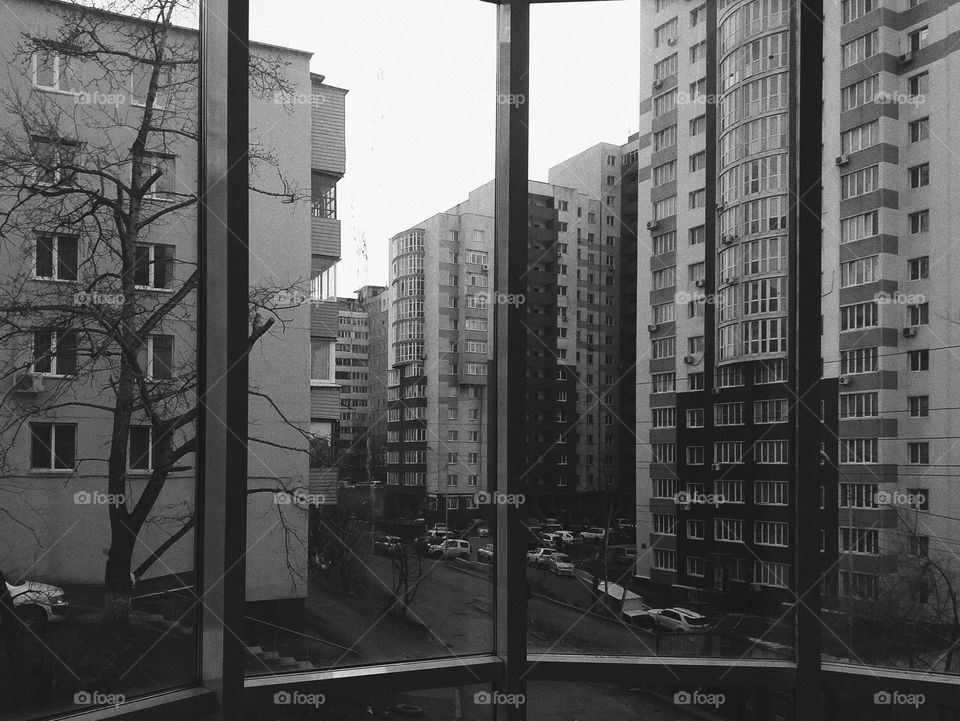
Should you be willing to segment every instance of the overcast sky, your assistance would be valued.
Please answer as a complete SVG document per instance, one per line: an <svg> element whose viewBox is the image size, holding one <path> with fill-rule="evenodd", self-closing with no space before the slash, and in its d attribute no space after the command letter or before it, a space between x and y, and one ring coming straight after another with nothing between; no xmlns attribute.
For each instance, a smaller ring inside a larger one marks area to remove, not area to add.
<svg viewBox="0 0 960 721"><path fill-rule="evenodd" d="M338 214L342 222L342 259L338 271L338 295L347 297L363 284L387 284L388 238L465 199L468 191L492 179L494 170L495 6L477 0L251 0L251 35L253 39L314 52L311 69L326 76L326 83L349 89L346 108L347 174L338 187ZM639 40L639 0L618 0L603 2L576 2L532 7L530 99L531 128L530 177L545 180L548 167L598 142L622 143L638 127L640 45Z"/></svg>

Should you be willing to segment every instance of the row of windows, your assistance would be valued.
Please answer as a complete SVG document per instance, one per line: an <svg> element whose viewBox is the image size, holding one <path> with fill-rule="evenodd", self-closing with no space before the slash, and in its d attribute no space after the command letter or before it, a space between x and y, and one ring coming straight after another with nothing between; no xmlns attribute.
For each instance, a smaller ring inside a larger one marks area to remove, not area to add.
<svg viewBox="0 0 960 721"><path fill-rule="evenodd" d="M789 442L785 440L771 440L769 441L759 441L752 446L753 462L759 464L786 464L789 460ZM744 454L744 441L718 441L713 443L713 464L738 464L746 462ZM662 463L676 463L676 443L655 443L651 445L653 462ZM686 463L693 465L701 465L705 463L704 446L687 446L686 451Z"/></svg>

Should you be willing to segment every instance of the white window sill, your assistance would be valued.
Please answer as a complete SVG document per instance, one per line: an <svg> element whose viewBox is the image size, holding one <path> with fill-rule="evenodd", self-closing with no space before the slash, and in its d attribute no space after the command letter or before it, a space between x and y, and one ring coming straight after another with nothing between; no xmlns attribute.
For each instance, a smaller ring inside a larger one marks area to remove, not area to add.
<svg viewBox="0 0 960 721"><path fill-rule="evenodd" d="M154 292L164 294L173 294L175 291L169 288L162 288L150 286L142 286L138 285L134 287L137 290L150 292Z"/></svg>
<svg viewBox="0 0 960 721"><path fill-rule="evenodd" d="M319 379L311 379L310 384L311 387L340 388L338 383L334 381L325 380Z"/></svg>
<svg viewBox="0 0 960 721"><path fill-rule="evenodd" d="M31 468L28 473L33 476L50 475L63 476L75 474L77 469L53 469Z"/></svg>
<svg viewBox="0 0 960 721"><path fill-rule="evenodd" d="M75 280L63 279L51 277L36 276L34 275L31 280L44 283L72 285L79 285L79 281Z"/></svg>

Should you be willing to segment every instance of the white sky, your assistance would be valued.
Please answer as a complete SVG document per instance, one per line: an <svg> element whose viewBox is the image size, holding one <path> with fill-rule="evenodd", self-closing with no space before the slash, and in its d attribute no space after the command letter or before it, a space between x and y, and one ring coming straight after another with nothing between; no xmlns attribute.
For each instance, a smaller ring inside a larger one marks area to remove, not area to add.
<svg viewBox="0 0 960 721"><path fill-rule="evenodd" d="M342 222L342 260L338 269L338 295L347 297L363 284L386 284L388 273L387 241L391 236L465 199L470 190L492 179L494 170L495 5L473 0L251 0L251 38L314 52L311 69L326 76L327 83L348 89L346 112L347 174L338 187L338 214ZM640 0L601 1L532 6L530 99L531 135L530 164L532 178L546 180L548 167L598 142L622 143L638 127L640 42L639 25Z"/></svg>

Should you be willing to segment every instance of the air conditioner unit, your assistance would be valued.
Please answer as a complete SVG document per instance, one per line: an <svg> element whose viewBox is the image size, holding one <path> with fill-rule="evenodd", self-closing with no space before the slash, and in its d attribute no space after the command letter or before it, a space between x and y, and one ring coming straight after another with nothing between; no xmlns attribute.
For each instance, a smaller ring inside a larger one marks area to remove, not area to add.
<svg viewBox="0 0 960 721"><path fill-rule="evenodd" d="M714 395L719 395L720 393L720 388L716 387L714 387L713 389L712 387L711 393Z"/></svg>
<svg viewBox="0 0 960 721"><path fill-rule="evenodd" d="M692 355L687 355L683 357L683 362L688 365L691 365L695 363L695 357Z"/></svg>
<svg viewBox="0 0 960 721"><path fill-rule="evenodd" d="M654 88L658 88L662 87L663 83L663 80L659 79L657 79L653 81L653 86Z"/></svg>
<svg viewBox="0 0 960 721"><path fill-rule="evenodd" d="M753 582L749 584L749 587L751 591L762 591L762 584L754 582Z"/></svg>
<svg viewBox="0 0 960 721"><path fill-rule="evenodd" d="M713 463L711 466L711 470L714 471L721 471L722 467L720 463Z"/></svg>
<svg viewBox="0 0 960 721"><path fill-rule="evenodd" d="M725 285L735 285L739 282L737 277L732 275L725 278L723 281Z"/></svg>
<svg viewBox="0 0 960 721"><path fill-rule="evenodd" d="M904 327L903 330L903 336L907 338L915 337L917 334L917 329L914 327Z"/></svg>
<svg viewBox="0 0 960 721"><path fill-rule="evenodd" d="M848 385L852 382L850 377L845 375L841 375L840 377L839 375L838 381L839 385Z"/></svg>
<svg viewBox="0 0 960 721"><path fill-rule="evenodd" d="M482 270L484 271L488 271L489 269L489 265L487 264L483 264L482 266Z"/></svg>
<svg viewBox="0 0 960 721"><path fill-rule="evenodd" d="M899 58L899 62L901 65L910 63L914 60L913 52L908 52L903 54Z"/></svg>
<svg viewBox="0 0 960 721"><path fill-rule="evenodd" d="M721 244L728 245L733 243L735 239L735 236L727 234L721 236Z"/></svg>
<svg viewBox="0 0 960 721"><path fill-rule="evenodd" d="M702 279L696 279L694 282L695 287L702 288L705 286L705 280L701 278Z"/></svg>
<svg viewBox="0 0 960 721"><path fill-rule="evenodd" d="M843 154L836 157L835 162L836 166L845 166L849 164L849 154Z"/></svg>
<svg viewBox="0 0 960 721"><path fill-rule="evenodd" d="M14 389L17 394L35 394L44 391L43 379L41 375L36 373L25 373L16 378Z"/></svg>
<svg viewBox="0 0 960 721"><path fill-rule="evenodd" d="M648 332L654 332L658 330L658 325L653 323L649 324L648 324L647 328Z"/></svg>
<svg viewBox="0 0 960 721"><path fill-rule="evenodd" d="M677 37L672 37L667 39L667 43L670 47L671 46L675 45L677 41Z"/></svg>
<svg viewBox="0 0 960 721"><path fill-rule="evenodd" d="M646 226L648 230L652 230L658 227L659 223L660 222L656 220L652 220L647 222Z"/></svg>

